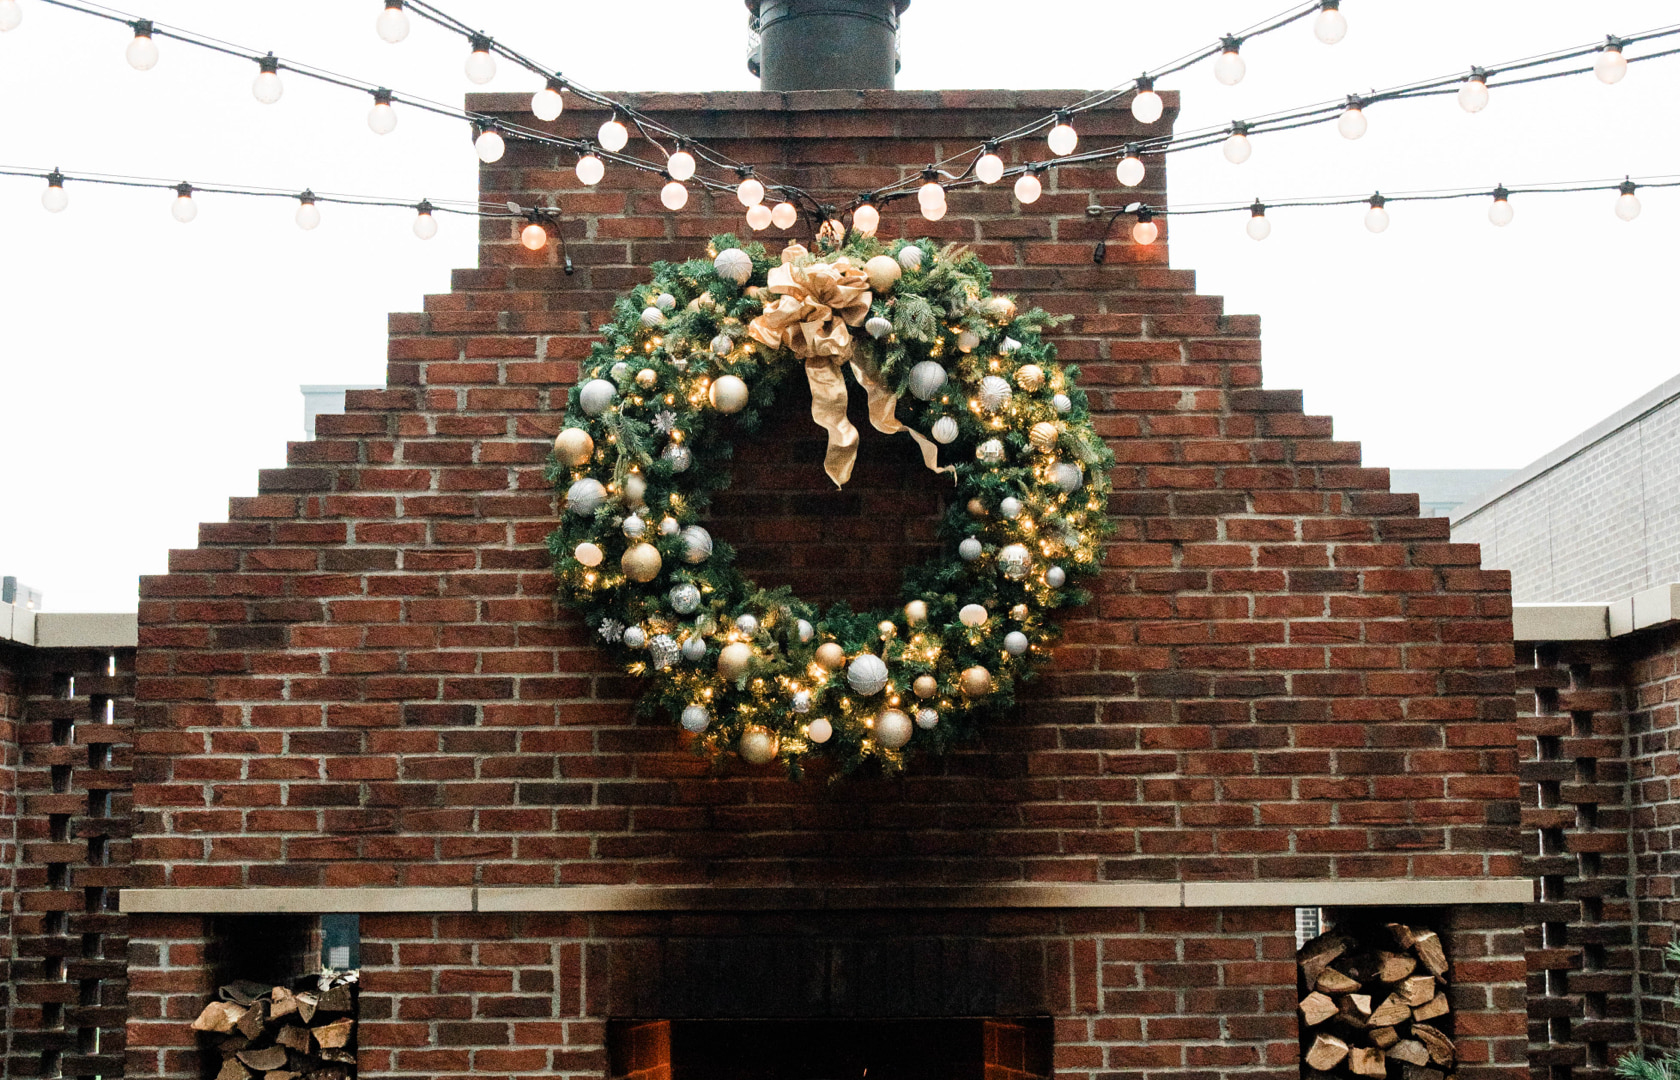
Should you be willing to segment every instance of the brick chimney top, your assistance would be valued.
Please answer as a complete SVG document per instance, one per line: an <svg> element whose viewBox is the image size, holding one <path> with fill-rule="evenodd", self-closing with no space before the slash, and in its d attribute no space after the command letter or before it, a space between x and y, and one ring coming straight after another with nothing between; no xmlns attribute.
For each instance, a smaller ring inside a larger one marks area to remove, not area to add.
<svg viewBox="0 0 1680 1080"><path fill-rule="evenodd" d="M912 0L746 0L754 43L748 59L748 69L760 78L763 91L856 89L892 89L900 63L898 52L898 19Z"/></svg>

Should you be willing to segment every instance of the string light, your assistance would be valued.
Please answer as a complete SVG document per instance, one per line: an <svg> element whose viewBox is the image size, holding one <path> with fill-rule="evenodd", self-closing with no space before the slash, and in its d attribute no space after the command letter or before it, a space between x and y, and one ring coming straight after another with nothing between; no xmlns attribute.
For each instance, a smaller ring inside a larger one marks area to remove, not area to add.
<svg viewBox="0 0 1680 1080"><path fill-rule="evenodd" d="M1340 134L1348 140L1357 140L1365 134L1368 128L1368 124L1363 112L1364 100L1356 96L1349 96L1346 107L1338 119L1337 127Z"/></svg>
<svg viewBox="0 0 1680 1080"><path fill-rule="evenodd" d="M746 220L750 228L756 231L761 231L772 224L773 214L772 209L761 202L753 205L747 209Z"/></svg>
<svg viewBox="0 0 1680 1080"><path fill-rule="evenodd" d="M321 221L321 215L316 203L316 198L313 192L307 189L298 195L299 206L294 216L295 223L304 231L311 231L318 227Z"/></svg>
<svg viewBox="0 0 1680 1080"><path fill-rule="evenodd" d="M943 186L939 181L939 175L935 167L929 166L922 171L923 183L917 192L918 202L924 209L932 205L944 204L946 200L946 194Z"/></svg>
<svg viewBox="0 0 1680 1080"><path fill-rule="evenodd" d="M1251 240L1262 241L1270 236L1272 229L1271 222L1266 218L1266 206L1257 200L1251 206L1251 216L1245 228L1246 233Z"/></svg>
<svg viewBox="0 0 1680 1080"><path fill-rule="evenodd" d="M1164 113L1164 101L1154 89L1154 79L1145 73L1135 81L1136 93L1130 105L1130 110L1135 119L1144 124L1151 124L1159 120Z"/></svg>
<svg viewBox="0 0 1680 1080"><path fill-rule="evenodd" d="M253 95L258 102L264 104L274 104L280 100L284 91L284 86L278 74L278 60L271 52L259 60L259 72L252 85Z"/></svg>
<svg viewBox="0 0 1680 1080"><path fill-rule="evenodd" d="M1078 143L1078 135L1071 123L1068 112L1057 113L1056 123L1049 133L1047 140L1048 149L1056 156L1065 156L1073 153Z"/></svg>
<svg viewBox="0 0 1680 1080"><path fill-rule="evenodd" d="M125 51L125 59L134 70L143 71L151 70L157 63L160 55L157 46L152 40L153 24L150 20L140 19L130 23L135 35Z"/></svg>
<svg viewBox="0 0 1680 1080"><path fill-rule="evenodd" d="M1243 42L1241 38L1234 36L1227 36L1222 39L1223 50L1214 63L1213 72L1217 81L1226 86L1234 86L1241 82L1246 74L1246 64L1238 52Z"/></svg>
<svg viewBox="0 0 1680 1080"><path fill-rule="evenodd" d="M17 28L21 23L23 16L22 11L16 0L0 0L0 32L6 32Z"/></svg>
<svg viewBox="0 0 1680 1080"><path fill-rule="evenodd" d="M392 106L393 91L383 88L378 88L372 92L374 103L367 116L367 123L370 130L379 135L389 134L397 128L399 118Z"/></svg>
<svg viewBox="0 0 1680 1080"><path fill-rule="evenodd" d="M551 122L559 118L563 111L564 104L561 92L564 88L564 83L559 79L550 77L547 81L545 87L534 94L531 101L531 111L540 121Z"/></svg>
<svg viewBox="0 0 1680 1080"><path fill-rule="evenodd" d="M1131 236L1135 243L1145 246L1151 245L1157 240L1159 233L1159 227L1154 223L1152 210L1144 206L1137 211L1137 217L1131 231Z"/></svg>
<svg viewBox="0 0 1680 1080"><path fill-rule="evenodd" d="M666 172L674 181L687 181L695 175L696 169L696 163L694 158L685 147L685 143L679 142L676 151L668 157Z"/></svg>
<svg viewBox="0 0 1680 1080"><path fill-rule="evenodd" d="M66 209L68 205L68 198L63 186L65 177L55 168L46 178L48 186L42 193L42 205L48 212L59 213Z"/></svg>
<svg viewBox="0 0 1680 1080"><path fill-rule="evenodd" d="M792 228L797 221L798 213L797 208L790 202L784 201L776 205L771 211L771 222L779 229L786 230Z"/></svg>
<svg viewBox="0 0 1680 1080"><path fill-rule="evenodd" d="M171 208L172 215L176 221L184 224L192 222L197 217L198 209L193 197L193 188L189 183L183 182L176 186L177 196Z"/></svg>
<svg viewBox="0 0 1680 1080"><path fill-rule="evenodd" d="M1457 92L1457 101L1463 110L1473 114L1481 111L1488 105L1489 94L1486 82L1488 73L1483 69L1476 66Z"/></svg>
<svg viewBox="0 0 1680 1080"><path fill-rule="evenodd" d="M880 218L879 213L874 206L866 202L855 208L853 212L853 227L859 232L865 235L873 235L878 228Z"/></svg>
<svg viewBox="0 0 1680 1080"><path fill-rule="evenodd" d="M587 186L593 186L599 183L604 177L605 167L601 159L590 150L579 157L575 170L576 175L580 182Z"/></svg>
<svg viewBox="0 0 1680 1080"><path fill-rule="evenodd" d="M680 182L671 178L662 188L660 196L662 204L668 209L673 211L680 210L687 205L689 194L688 189Z"/></svg>
<svg viewBox="0 0 1680 1080"><path fill-rule="evenodd" d="M1116 167L1116 177L1121 184L1128 187L1134 187L1141 183L1145 177L1145 168L1134 145L1128 145L1124 156Z"/></svg>
<svg viewBox="0 0 1680 1080"><path fill-rule="evenodd" d="M1593 69L1596 76L1601 82L1608 85L1620 82L1627 75L1628 64L1622 53L1624 42L1613 35L1608 37L1605 45L1598 53L1594 60Z"/></svg>
<svg viewBox="0 0 1680 1080"><path fill-rule="evenodd" d="M435 208L429 201L423 200L415 206L417 215L413 224L413 231L416 237L422 240L429 240L436 236L439 228L433 213Z"/></svg>
<svg viewBox="0 0 1680 1080"><path fill-rule="evenodd" d="M975 161L975 176L984 184L990 185L998 182L1002 178L1004 171L1004 162L997 152L996 144L988 143L982 156Z"/></svg>
<svg viewBox="0 0 1680 1080"><path fill-rule="evenodd" d="M1493 202L1489 210L1488 216L1490 223L1496 226L1503 227L1510 224L1514 217L1514 213L1509 204L1509 190L1501 185L1496 187L1492 193Z"/></svg>
<svg viewBox="0 0 1680 1080"><path fill-rule="evenodd" d="M1346 36L1348 25L1345 17L1339 10L1339 0L1322 0L1319 13L1314 23L1314 35L1321 42L1328 45L1339 43Z"/></svg>
<svg viewBox="0 0 1680 1080"><path fill-rule="evenodd" d="M530 251L541 251L548 243L548 234L546 228L541 224L533 222L526 225L521 232L520 236L521 244Z"/></svg>
<svg viewBox="0 0 1680 1080"><path fill-rule="evenodd" d="M1226 160L1233 164L1241 164L1249 160L1252 153L1252 146L1247 136L1249 125L1238 121L1231 126L1229 135L1223 140L1222 153Z"/></svg>
<svg viewBox="0 0 1680 1080"><path fill-rule="evenodd" d="M470 54L464 66L465 75L474 84L483 85L492 81L497 73L497 62L491 52L493 45L492 39L481 34L475 34L470 37Z"/></svg>
<svg viewBox="0 0 1680 1080"><path fill-rule="evenodd" d="M495 123L491 122L483 126L474 139L474 147L480 161L487 164L498 162L504 156L506 149L506 142Z"/></svg>
<svg viewBox="0 0 1680 1080"><path fill-rule="evenodd" d="M1029 205L1036 202L1042 196L1042 183L1039 178L1037 169L1029 169L1018 177L1014 187L1014 194L1018 201L1025 205Z"/></svg>
<svg viewBox="0 0 1680 1080"><path fill-rule="evenodd" d="M1621 221L1630 222L1637 218L1643 209L1640 201L1635 194L1637 186L1629 179L1624 181L1617 187L1620 193L1615 205L1615 214Z"/></svg>
<svg viewBox="0 0 1680 1080"><path fill-rule="evenodd" d="M376 20L376 32L383 41L392 44L399 43L407 38L410 32L410 21L404 9L404 0L385 0L385 7Z"/></svg>
<svg viewBox="0 0 1680 1080"><path fill-rule="evenodd" d="M1389 216L1385 208L1386 200L1379 192L1371 196L1368 201L1368 209L1364 219L1365 228L1374 234L1379 234L1385 231L1389 226Z"/></svg>
<svg viewBox="0 0 1680 1080"><path fill-rule="evenodd" d="M628 130L615 113L599 127L597 134L598 141L602 148L609 152L616 153L624 149L628 142Z"/></svg>
<svg viewBox="0 0 1680 1080"><path fill-rule="evenodd" d="M765 197L765 188L762 182L755 177L751 166L744 166L739 171L740 181L736 188L736 198L741 205L749 209L760 205Z"/></svg>

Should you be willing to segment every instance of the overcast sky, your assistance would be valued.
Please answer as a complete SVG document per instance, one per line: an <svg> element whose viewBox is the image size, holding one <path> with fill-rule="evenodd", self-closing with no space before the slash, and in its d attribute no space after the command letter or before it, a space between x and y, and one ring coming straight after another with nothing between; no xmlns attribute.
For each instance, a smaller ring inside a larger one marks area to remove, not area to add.
<svg viewBox="0 0 1680 1080"><path fill-rule="evenodd" d="M193 546L197 521L225 520L227 497L254 493L257 469L284 464L284 442L301 436L300 384L382 382L386 312L417 310L424 293L447 291L449 269L474 264L473 228L453 219L430 244L412 237L409 212L325 207L318 231L299 231L291 204L204 196L196 223L176 224L165 193L72 186L68 212L43 212L38 181L0 179L0 359L6 408L0 427L5 497L0 569L45 590L47 610L132 610L138 574L162 572L168 548ZM1236 312L1263 315L1267 386L1304 389L1309 411L1334 415L1338 437L1363 441L1366 464L1399 468L1518 467L1677 372L1671 320L1680 192L1649 191L1636 223L1616 220L1610 194L1514 200L1515 223L1495 230L1481 201L1392 207L1388 233L1369 235L1359 209L1276 211L1270 240L1249 241L1240 216L1176 220L1171 257ZM475 159L460 125L407 111L396 134L380 139L365 128L366 100L291 78L278 106L255 103L250 64L161 40L162 62L141 74L124 63L127 29L22 0L24 25L0 37L0 164L420 198L473 198ZM1636 66L1613 88L1587 76L1499 92L1481 115L1465 115L1449 97L1372 108L1365 138L1347 143L1330 127L1257 138L1250 162L1232 167L1214 148L1173 158L1174 203L1651 175L1673 171L1680 57ZM1672 3L1607 0L1343 0L1351 32L1333 48L1314 40L1309 21L1252 43L1242 84L1219 86L1206 64L1163 83L1184 92L1183 126L1211 124L1665 25ZM904 17L902 87L1104 88L1283 9L1284 1L917 0ZM451 12L599 90L754 88L744 65L745 11L739 0L642 0L637 5L522 0L450 0ZM372 30L380 0L290 0L286 3L156 0L145 16L442 101L467 92L460 39L418 22L408 42L389 47ZM530 90L535 79L506 65L491 90Z"/></svg>

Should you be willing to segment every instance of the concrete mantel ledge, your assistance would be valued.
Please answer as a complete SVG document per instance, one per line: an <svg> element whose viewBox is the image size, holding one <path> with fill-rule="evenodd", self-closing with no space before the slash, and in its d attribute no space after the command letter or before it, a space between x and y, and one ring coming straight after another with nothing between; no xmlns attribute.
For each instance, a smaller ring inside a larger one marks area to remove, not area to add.
<svg viewBox="0 0 1680 1080"><path fill-rule="evenodd" d="M1529 879L1388 879L1163 883L1137 882L1042 885L1025 884L904 887L764 888L627 886L400 888L161 888L123 890L119 910L129 914L235 914L529 912L604 913L615 912L942 909L1086 909L1097 908L1415 906L1527 903L1533 899L1533 884Z"/></svg>

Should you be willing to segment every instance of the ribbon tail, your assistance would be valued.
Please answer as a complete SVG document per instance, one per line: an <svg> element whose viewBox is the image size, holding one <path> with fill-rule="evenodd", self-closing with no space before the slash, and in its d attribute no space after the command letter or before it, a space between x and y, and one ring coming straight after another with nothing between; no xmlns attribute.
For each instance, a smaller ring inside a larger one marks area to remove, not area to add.
<svg viewBox="0 0 1680 1080"><path fill-rule="evenodd" d="M842 487L851 475L856 458L859 433L846 417L848 394L842 369L825 358L806 361L806 371L812 399L812 419L829 433L824 468L837 487Z"/></svg>
<svg viewBox="0 0 1680 1080"><path fill-rule="evenodd" d="M867 392L869 417L873 427L885 434L907 432L917 444L926 467L933 472L949 472L954 484L956 479L954 466L939 467L937 445L920 433L897 420L896 415L897 396L890 393L875 372L868 371L855 362L851 365L854 375Z"/></svg>

